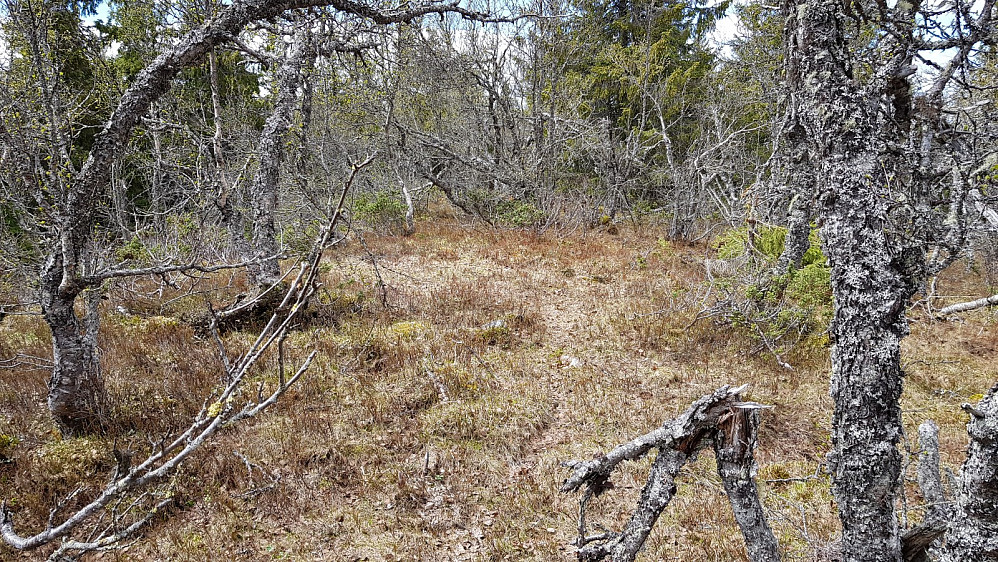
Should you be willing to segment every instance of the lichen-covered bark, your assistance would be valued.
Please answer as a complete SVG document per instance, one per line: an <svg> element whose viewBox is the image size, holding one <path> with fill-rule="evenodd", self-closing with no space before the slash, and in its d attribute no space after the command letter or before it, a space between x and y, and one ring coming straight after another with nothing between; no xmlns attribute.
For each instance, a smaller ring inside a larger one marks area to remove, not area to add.
<svg viewBox="0 0 998 562"><path fill-rule="evenodd" d="M810 0L790 3L788 47L798 61L789 76L801 98L800 116L815 153L818 175L818 219L824 250L829 259L835 313L830 327L832 375L831 394L835 402L829 467L832 477L832 488L843 527L842 553L845 561L891 562L902 558L895 506L901 465L897 444L901 435L900 399L903 377L899 361L900 341L908 332L904 309L913 291L920 256L918 248L907 249L903 240L889 234L893 229L888 189L893 179L887 173L896 166L883 138L890 130L878 113L879 109L853 76L843 22L842 3L835 0Z"/></svg>
<svg viewBox="0 0 998 562"><path fill-rule="evenodd" d="M572 474L563 484L561 490L565 492L575 491L584 486L586 490L581 504L577 558L581 561L593 562L609 558L615 562L632 562L640 551L660 515L676 493L675 479L684 463L713 441L718 461L718 470L744 536L751 559L755 561L770 562L779 560L778 544L768 525L753 480L754 462L752 452L756 443L757 411L762 405L742 402L739 394L742 389L725 386L693 403L686 412L655 430L616 447L608 453L594 460L569 462L564 464L572 468ZM642 457L655 447L659 451L637 505L624 529L620 533L608 532L590 538L586 530L586 505L591 497L598 496L612 487L608 479L621 462Z"/></svg>
<svg viewBox="0 0 998 562"><path fill-rule="evenodd" d="M84 330L74 308L75 301L81 289L77 284L61 288L62 264L57 253L46 262L41 277L41 300L43 316L50 327L52 336L54 366L48 385L47 405L54 420L63 435L68 436L84 434L92 431L100 425L100 415L105 399L105 391L94 339L95 334Z"/></svg>
<svg viewBox="0 0 998 562"><path fill-rule="evenodd" d="M267 287L281 279L281 271L278 256L282 252L276 236L275 215L277 207L280 170L284 157L285 138L292 125L295 104L307 51L307 27L303 26L295 34L277 73L277 91L274 109L266 121L258 147L259 166L249 191L252 213L252 250L259 261L248 268L248 274L251 284L261 287Z"/></svg>
<svg viewBox="0 0 998 562"><path fill-rule="evenodd" d="M643 545L662 512L676 493L675 479L687 459L686 453L675 449L661 449L658 453L639 501L638 507L633 513L626 526L617 539L603 544L591 544L579 550L578 555L579 562L586 562L602 560L608 556L614 562L632 562Z"/></svg>
<svg viewBox="0 0 998 562"><path fill-rule="evenodd" d="M833 344L831 352L832 373L831 392L835 402L829 467L832 475L832 490L843 526L843 555L847 561L887 561L900 559L900 551L895 503L902 461L897 446L901 433L900 399L903 376L900 367L900 341L907 333L905 305L913 292L893 265L890 243L885 237L882 203L874 197L868 177L878 177L873 157L861 156L834 163L826 172L838 189L824 193L822 236L832 271L832 286L835 304L830 333ZM858 181L855 170L861 170Z"/></svg>
<svg viewBox="0 0 998 562"><path fill-rule="evenodd" d="M946 548L942 558L943 562L991 562L998 561L998 384L975 406L965 405L965 409L971 414L967 427L971 440L968 449L968 457L963 466L960 483L961 487L955 516L946 535Z"/></svg>
<svg viewBox="0 0 998 562"><path fill-rule="evenodd" d="M774 273L778 275L800 268L805 254L810 246L811 224L814 218L815 173L806 136L808 132L796 118L792 118L792 122L788 126L786 142L788 155L783 179L787 192L791 195L787 219L787 232L783 251L777 261ZM799 103L797 96L791 94L791 104Z"/></svg>
<svg viewBox="0 0 998 562"><path fill-rule="evenodd" d="M799 191L792 202L787 218L787 232L783 251L777 261L775 273L779 275L801 268L804 256L810 246L811 225L813 214L813 209L810 199L812 186L805 186L809 191ZM799 178L803 184L808 179L814 179L809 173L807 178Z"/></svg>

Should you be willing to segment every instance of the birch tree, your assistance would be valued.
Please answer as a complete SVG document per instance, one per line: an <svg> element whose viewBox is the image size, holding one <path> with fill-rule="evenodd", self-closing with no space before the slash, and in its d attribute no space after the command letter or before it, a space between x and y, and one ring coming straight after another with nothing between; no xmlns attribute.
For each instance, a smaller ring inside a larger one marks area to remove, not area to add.
<svg viewBox="0 0 998 562"><path fill-rule="evenodd" d="M56 110L47 125L51 135L33 141L48 144L59 158L47 165L45 183L30 175L26 181L46 191L39 199L47 205L50 224L46 225L41 246L44 257L40 273L40 302L43 315L52 332L54 366L49 385L48 407L63 434L81 434L99 427L104 391L96 349L97 319L95 301L91 300L90 314L82 319L75 307L79 298L109 279L203 267L192 264L169 264L147 269L128 268L100 259L98 232L103 194L107 193L114 163L122 155L136 126L149 111L153 103L168 91L178 72L204 59L214 48L235 38L248 23L276 17L290 10L326 6L335 11L379 26L408 21L429 14L456 13L468 18L487 19L482 15L453 4L433 3L384 9L350 0L247 0L234 2L160 52L134 79L113 105L113 109L84 155L71 159L65 147L77 132ZM0 138L15 169L37 172L36 163L18 149L17 141L5 132ZM37 81L37 89L47 96L54 71L40 52L35 60L45 71ZM23 8L20 3L7 3L8 16ZM266 205L258 209L258 216L266 216ZM50 108L60 100L50 96Z"/></svg>
<svg viewBox="0 0 998 562"><path fill-rule="evenodd" d="M956 72L972 63L971 52L991 34L992 1L984 2L974 14L966 10L948 13L955 23L914 3L899 3L895 6L828 0L795 0L784 4L788 19L786 39L789 84L798 96L800 122L807 136L817 179L817 214L823 246L830 261L835 308L830 331L834 409L829 471L843 529L842 556L847 561L900 561L902 553L895 502L901 482L901 457L897 446L902 433L900 399L904 374L900 366L900 342L909 333L905 314L909 301L929 271L941 265L926 259L929 244L944 248L949 261L959 254L960 229L944 221L928 200L947 192L949 213L962 214L966 190L959 181L938 188L953 175L936 173L936 166L959 167L937 135L946 121L941 111ZM928 90L917 92L912 82L920 52L930 49L955 49L950 63L938 68ZM856 44L868 49L873 60L858 57Z"/></svg>

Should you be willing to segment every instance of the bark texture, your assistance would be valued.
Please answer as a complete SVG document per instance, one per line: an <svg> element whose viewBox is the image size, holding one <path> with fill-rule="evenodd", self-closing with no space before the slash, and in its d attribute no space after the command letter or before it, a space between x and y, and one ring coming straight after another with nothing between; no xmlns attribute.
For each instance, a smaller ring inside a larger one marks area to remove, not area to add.
<svg viewBox="0 0 998 562"><path fill-rule="evenodd" d="M917 248L908 251L903 241L886 234L892 230L890 200L886 191L892 180L887 172L896 166L882 137L890 128L853 75L844 28L843 4L835 0L792 1L789 12L788 58L799 61L790 68L792 87L801 94L800 113L818 161L818 211L820 232L831 269L831 283L835 301L834 316L830 327L832 375L831 393L835 403L829 464L833 490L843 528L842 554L846 561L890 562L902 559L895 504L902 464L897 445L901 435L900 399L903 375L899 364L900 341L908 332L904 309L916 286L909 281L916 276L921 257ZM893 78L893 70L885 67L884 76ZM888 65L902 62L904 57L890 60Z"/></svg>
<svg viewBox="0 0 998 562"><path fill-rule="evenodd" d="M925 421L918 428L920 451L918 456L917 479L926 504L926 512L922 524L906 532L902 540L903 558L906 562L931 562L927 550L945 533L950 517L950 511L947 507L947 500L940 476L938 432L938 427L933 421Z"/></svg>
<svg viewBox="0 0 998 562"><path fill-rule="evenodd" d="M266 121L258 147L259 167L250 188L250 198L252 209L252 248L256 256L248 256L259 260L248 268L249 282L259 288L265 288L277 282L281 276L279 257L281 249L277 239L275 213L277 208L280 171L284 159L287 134L292 125L298 90L301 81L302 71L308 52L308 30L305 25L295 33L277 73L277 91L274 109Z"/></svg>
<svg viewBox="0 0 998 562"><path fill-rule="evenodd" d="M967 427L970 438L968 457L963 466L961 478L961 489L956 508L956 513L946 535L946 549L942 558L943 562L963 562L967 561L986 562L998 561L998 384L975 406L965 404L963 408L971 414Z"/></svg>
<svg viewBox="0 0 998 562"><path fill-rule="evenodd" d="M74 309L76 300L83 287L78 284L62 286L62 265L59 254L51 255L42 270L41 299L43 315L51 330L52 337L54 366L48 385L47 405L61 433L66 436L78 435L90 432L100 426L100 418L105 396L104 386L96 349L96 326L83 326ZM97 310L91 309L90 314L95 315Z"/></svg>
<svg viewBox="0 0 998 562"><path fill-rule="evenodd" d="M768 523L754 480L756 466L753 453L757 443L757 430L759 422L759 410L744 408L730 411L730 415L720 419L714 442L714 449L717 460L717 468L735 516L744 537L750 560L759 562L780 561L778 544Z"/></svg>
<svg viewBox="0 0 998 562"><path fill-rule="evenodd" d="M814 218L815 172L806 136L808 132L794 115L788 125L787 142L788 157L785 166L784 180L791 197L787 219L787 232L783 251L777 261L774 273L780 275L800 268L805 254L810 246L811 224ZM796 108L799 101L792 91L790 104Z"/></svg>
<svg viewBox="0 0 998 562"><path fill-rule="evenodd" d="M674 449L664 449L659 451L641 495L638 505L624 529L615 539L602 544L593 543L579 550L578 559L586 562L602 560L607 557L614 562L632 562L643 545L662 512L674 496L677 490L674 480L687 460L687 454Z"/></svg>
<svg viewBox="0 0 998 562"><path fill-rule="evenodd" d="M938 316L946 316L951 314L965 312L974 310L988 306L994 306L998 305L998 294L968 302L955 304L945 307L938 312Z"/></svg>

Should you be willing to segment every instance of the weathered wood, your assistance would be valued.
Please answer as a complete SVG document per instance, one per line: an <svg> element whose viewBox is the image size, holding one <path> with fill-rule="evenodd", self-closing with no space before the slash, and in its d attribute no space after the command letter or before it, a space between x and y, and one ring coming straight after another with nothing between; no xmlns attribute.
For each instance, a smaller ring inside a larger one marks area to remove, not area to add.
<svg viewBox="0 0 998 562"><path fill-rule="evenodd" d="M674 480L688 458L686 454L676 449L667 448L660 450L650 472L637 506L623 531L605 542L592 542L580 547L577 554L579 562L595 562L609 557L614 562L632 562L643 545L662 512L674 496L677 490Z"/></svg>
<svg viewBox="0 0 998 562"><path fill-rule="evenodd" d="M996 384L976 406L965 404L964 409L971 415L967 427L970 437L967 459L963 466L960 481L961 486L954 517L945 536L946 546L941 561L946 562L991 562L998 561L998 386Z"/></svg>
<svg viewBox="0 0 998 562"><path fill-rule="evenodd" d="M574 492L584 485L591 487L602 481L623 461L641 458L653 448L674 448L686 450L715 427L719 417L740 401L738 395L745 387L732 388L726 385L713 393L702 397L692 404L684 413L655 430L616 447L608 453L597 459L586 461L569 461L564 464L574 470L561 486L561 492Z"/></svg>
<svg viewBox="0 0 998 562"><path fill-rule="evenodd" d="M927 549L944 534L951 515L940 477L939 462L938 426L932 420L921 423L918 430L920 447L918 458L917 479L926 504L926 512L922 524L906 532L902 539L902 557L907 562L930 562Z"/></svg>
<svg viewBox="0 0 998 562"><path fill-rule="evenodd" d="M719 420L717 433L714 439L714 449L717 460L717 470L744 538L749 557L754 562L776 562L780 560L778 543L768 523L754 480L756 468L753 453L757 443L757 432L759 421L759 409L744 407L732 410Z"/></svg>
<svg viewBox="0 0 998 562"><path fill-rule="evenodd" d="M992 296L979 299L972 301L950 305L938 311L938 316L946 316L952 314L971 311L988 306L993 306L998 305L998 294Z"/></svg>
<svg viewBox="0 0 998 562"><path fill-rule="evenodd" d="M757 414L758 404L741 402L739 392L745 387L733 388L726 386L699 399L682 415L651 432L619 446L598 459L564 463L574 471L560 488L565 493L587 487L581 501L577 558L583 562L593 562L609 558L615 562L630 562L634 560L661 514L676 493L675 479L683 465L713 441L718 458L718 469L746 541L751 560L763 562L779 560L778 545L767 523L752 477L754 466L752 451L756 442ZM653 448L659 451L637 505L624 529L618 533L611 532L587 537L585 520L587 503L592 498L611 488L610 475L622 462L643 457Z"/></svg>
<svg viewBox="0 0 998 562"><path fill-rule="evenodd" d="M75 301L85 285L77 284L61 287L63 270L61 254L56 253L49 256L43 268L41 276L41 302L43 316L50 328L53 346L53 369L48 384L47 405L60 432L67 436L79 435L94 431L101 426L101 413L105 400L105 390L94 338L95 334L88 334L84 328L97 328L80 321L75 311Z"/></svg>

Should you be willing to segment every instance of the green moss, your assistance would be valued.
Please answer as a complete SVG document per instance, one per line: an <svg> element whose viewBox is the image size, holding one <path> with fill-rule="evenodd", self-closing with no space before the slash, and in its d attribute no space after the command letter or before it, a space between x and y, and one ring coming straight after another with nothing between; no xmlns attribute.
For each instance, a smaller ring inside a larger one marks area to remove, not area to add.
<svg viewBox="0 0 998 562"><path fill-rule="evenodd" d="M403 321L390 325L389 332L404 341L412 341L431 332L430 325L419 321Z"/></svg>
<svg viewBox="0 0 998 562"><path fill-rule="evenodd" d="M47 443L35 451L41 470L37 472L43 475L46 480L58 482L76 482L110 466L111 458L105 443L95 438L79 438L65 439Z"/></svg>

